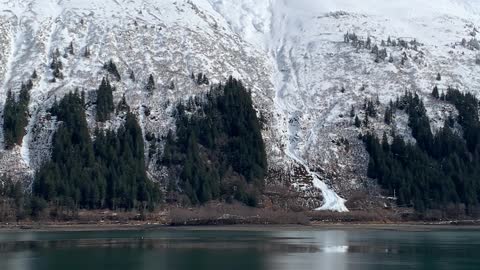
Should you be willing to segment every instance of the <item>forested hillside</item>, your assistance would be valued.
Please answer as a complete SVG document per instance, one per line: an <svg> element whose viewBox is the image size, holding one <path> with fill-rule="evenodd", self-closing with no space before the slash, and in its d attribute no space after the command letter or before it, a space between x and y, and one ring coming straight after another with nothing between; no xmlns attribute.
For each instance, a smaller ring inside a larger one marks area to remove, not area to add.
<svg viewBox="0 0 480 270"><path fill-rule="evenodd" d="M226 84L212 88L205 98L192 98L185 104L178 104L176 112L176 134L169 133L166 142L164 153L161 164L170 168L173 175L179 175L180 180L178 188L174 182L169 185L169 192L174 193L180 190L184 190L190 202L194 204L204 203L213 199L222 199L228 201L237 200L252 206L256 206L263 188L267 167L266 154L261 132L261 124L255 112L250 94L240 81L230 77Z"/></svg>
<svg viewBox="0 0 480 270"><path fill-rule="evenodd" d="M125 116L124 124L119 130L95 131L95 141L91 139L86 121L83 95L76 92L67 95L58 103L51 108L51 114L57 117L61 123L54 136L51 161L45 163L35 175L33 190L33 194L46 200L57 204L89 209L106 208L116 209L117 208L129 209L148 206L152 210L160 199L160 192L159 187L147 178L144 157L144 145L142 132L134 115L128 110ZM104 79L102 86L106 84Z"/></svg>
<svg viewBox="0 0 480 270"><path fill-rule="evenodd" d="M136 117L131 111L124 97L117 106L113 106L112 87L108 79L104 79L96 93L96 119L99 123L111 120L113 116L124 123L116 130L96 128L92 135L88 128L86 117L86 100L84 92L72 92L53 104L49 111L50 117L55 117L59 124L53 136L51 155L51 159L46 161L34 175L31 201L20 202L21 186L14 184L6 186L3 193L14 200L18 209L30 208L33 200L42 209L49 205L72 211L80 209L147 209L152 210L163 202L162 192L158 184L147 177L144 137ZM157 165L169 168L170 183L166 191L170 197L188 199L178 202L184 205L198 205L213 200L220 200L228 202L239 201L251 206L256 206L263 189L267 165L265 149L261 133L261 124L253 107L251 95L239 80L231 78L223 85L213 86L208 94L196 96L185 103L178 104L174 115L177 125L175 133L169 132ZM28 101L18 101L23 107L28 106ZM23 114L19 113L13 118L22 120ZM23 95L28 97L28 89L25 88ZM150 148L163 146L154 144ZM12 96L12 102L18 103Z"/></svg>
<svg viewBox="0 0 480 270"><path fill-rule="evenodd" d="M364 139L370 156L368 170L368 176L377 179L380 185L392 194L397 193L399 205L412 206L419 212L423 212L427 209L445 209L452 206L465 206L464 210L469 213L477 209L480 202L480 125L478 114L479 106L479 100L469 93L463 93L450 87L446 93L439 94L437 86L431 94L441 102L447 102L453 104L459 112L458 117L451 116L446 120L442 129L433 135L430 125L430 119L426 114L426 110L422 100L417 94L407 93L395 103L393 110L405 110L409 117L409 126L417 143L406 142L399 134L385 134L381 140L369 133Z"/></svg>

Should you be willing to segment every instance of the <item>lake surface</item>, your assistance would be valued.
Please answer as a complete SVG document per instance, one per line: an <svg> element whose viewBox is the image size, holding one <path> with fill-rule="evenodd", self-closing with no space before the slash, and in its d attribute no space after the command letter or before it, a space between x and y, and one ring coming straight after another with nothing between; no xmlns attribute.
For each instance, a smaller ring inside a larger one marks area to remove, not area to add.
<svg viewBox="0 0 480 270"><path fill-rule="evenodd" d="M94 270L99 269L132 270L150 269L161 270L201 270L226 269L259 270L348 269L360 270L365 269L480 269L480 231L449 231L415 232L368 230L280 231L220 231L159 230L155 231L70 232L0 232L0 270Z"/></svg>

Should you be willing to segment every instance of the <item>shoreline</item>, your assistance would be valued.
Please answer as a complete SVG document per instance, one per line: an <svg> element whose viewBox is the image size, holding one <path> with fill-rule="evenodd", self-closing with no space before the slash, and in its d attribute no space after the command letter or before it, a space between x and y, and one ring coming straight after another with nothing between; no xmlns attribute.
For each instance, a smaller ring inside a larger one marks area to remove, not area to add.
<svg viewBox="0 0 480 270"><path fill-rule="evenodd" d="M408 223L315 223L308 225L277 225L263 224L233 225L210 225L188 226L173 226L165 224L145 223L111 224L91 224L69 223L40 223L0 224L0 233L39 232L85 232L118 231L183 231L242 231L246 232L251 231L280 231L321 231L342 230L346 231L351 230L396 231L414 232L458 230L480 230L480 223L476 222L464 223L439 223L417 222L412 222Z"/></svg>

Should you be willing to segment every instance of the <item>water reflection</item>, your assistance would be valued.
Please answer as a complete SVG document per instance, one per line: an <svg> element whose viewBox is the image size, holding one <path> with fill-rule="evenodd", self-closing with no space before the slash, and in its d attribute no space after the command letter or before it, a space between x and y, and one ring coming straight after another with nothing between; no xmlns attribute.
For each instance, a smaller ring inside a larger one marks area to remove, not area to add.
<svg viewBox="0 0 480 270"><path fill-rule="evenodd" d="M480 232L414 232L376 231L338 231L265 232L199 231L118 232L66 233L34 233L0 234L0 270L35 270L80 269L84 270L107 269L125 270L150 269L168 270L199 269L245 269L249 270L316 269L354 270L373 269L480 269L480 260L476 254L480 247Z"/></svg>

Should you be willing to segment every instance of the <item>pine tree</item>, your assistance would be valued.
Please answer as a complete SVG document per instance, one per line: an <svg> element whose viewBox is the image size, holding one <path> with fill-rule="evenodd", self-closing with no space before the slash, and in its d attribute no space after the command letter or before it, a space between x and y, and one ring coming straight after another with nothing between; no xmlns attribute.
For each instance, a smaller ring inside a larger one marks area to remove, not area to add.
<svg viewBox="0 0 480 270"><path fill-rule="evenodd" d="M366 42L366 49L371 49L371 44L372 44L370 36L368 36Z"/></svg>
<svg viewBox="0 0 480 270"><path fill-rule="evenodd" d="M118 103L117 108L117 112L126 112L130 111L130 108L126 100L125 94L124 96L123 94L121 101Z"/></svg>
<svg viewBox="0 0 480 270"><path fill-rule="evenodd" d="M433 97L438 99L440 97L439 93L438 88L436 85L433 89L432 94Z"/></svg>
<svg viewBox="0 0 480 270"><path fill-rule="evenodd" d="M203 74L203 76L202 83L206 85L209 85L209 80L207 76L205 75L207 74Z"/></svg>
<svg viewBox="0 0 480 270"><path fill-rule="evenodd" d="M147 92L152 93L154 92L155 88L155 83L154 78L152 74L150 74L148 81L145 88Z"/></svg>
<svg viewBox="0 0 480 270"><path fill-rule="evenodd" d="M197 76L197 84L199 85L203 84L203 78L204 78L202 73L198 73Z"/></svg>
<svg viewBox="0 0 480 270"><path fill-rule="evenodd" d="M119 81L121 80L121 76L118 70L116 65L111 58L107 63L104 64L104 69L106 69L110 74L114 76L115 79Z"/></svg>
<svg viewBox="0 0 480 270"><path fill-rule="evenodd" d="M385 124L390 125L392 122L393 115L392 108L390 107L388 107L385 112L384 120Z"/></svg>
<svg viewBox="0 0 480 270"><path fill-rule="evenodd" d="M89 58L91 56L91 52L89 47L87 46L86 45L84 52L84 56L85 58Z"/></svg>
<svg viewBox="0 0 480 270"><path fill-rule="evenodd" d="M60 57L61 56L60 51L57 47L54 52L53 56L55 59Z"/></svg>
<svg viewBox="0 0 480 270"><path fill-rule="evenodd" d="M113 93L112 95L113 90L108 79L104 78L103 77L101 84L98 89L97 94L97 103L96 110L97 114L96 115L97 121L102 122L103 122L107 121L110 117L111 113L113 113L114 109L113 98Z"/></svg>
<svg viewBox="0 0 480 270"><path fill-rule="evenodd" d="M437 81L441 81L442 79L441 75L442 74L438 73L436 79Z"/></svg>
<svg viewBox="0 0 480 270"><path fill-rule="evenodd" d="M25 86L28 91L33 89L33 83L31 79L28 79L25 85Z"/></svg>
<svg viewBox="0 0 480 270"><path fill-rule="evenodd" d="M394 63L394 59L392 55L393 54L390 54L389 61L389 63Z"/></svg>
<svg viewBox="0 0 480 270"><path fill-rule="evenodd" d="M75 54L74 51L73 40L69 45L68 50L69 54L74 55Z"/></svg>
<svg viewBox="0 0 480 270"><path fill-rule="evenodd" d="M355 116L355 118L354 123L357 128L360 128L361 126L361 121L358 116Z"/></svg>
<svg viewBox="0 0 480 270"><path fill-rule="evenodd" d="M363 123L365 127L369 127L370 122L368 114L367 115L366 113L365 118Z"/></svg>
<svg viewBox="0 0 480 270"><path fill-rule="evenodd" d="M375 103L372 101L370 100L366 102L365 105L366 114L370 117L375 118L377 115L377 111ZM378 102L376 103L379 103L379 99Z"/></svg>
<svg viewBox="0 0 480 270"><path fill-rule="evenodd" d="M58 58L57 53L56 53L50 65L51 70L52 68L52 73L54 77L54 78L63 79L64 77L62 72L61 71L63 68L63 63ZM59 54L58 48L57 51Z"/></svg>
<svg viewBox="0 0 480 270"><path fill-rule="evenodd" d="M55 78L62 79L64 78L63 74L60 70L59 66L57 65L53 71L53 75Z"/></svg>

